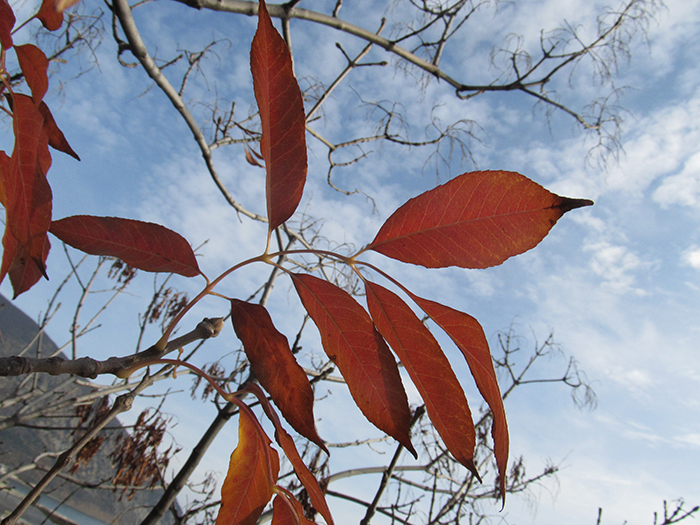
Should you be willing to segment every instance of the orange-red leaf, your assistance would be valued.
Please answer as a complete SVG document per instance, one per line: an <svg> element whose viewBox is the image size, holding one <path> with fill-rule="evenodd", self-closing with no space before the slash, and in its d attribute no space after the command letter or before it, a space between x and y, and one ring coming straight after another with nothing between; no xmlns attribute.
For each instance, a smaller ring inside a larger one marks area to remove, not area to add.
<svg viewBox="0 0 700 525"><path fill-rule="evenodd" d="M43 52L38 48L31 44L20 45L15 47L20 67L25 77L27 83L32 93L32 97L35 104L39 104L43 98L48 88L48 78L47 74L48 64L48 60Z"/></svg>
<svg viewBox="0 0 700 525"><path fill-rule="evenodd" d="M0 283L4 280L5 275L9 275L12 285L14 293L13 299L31 288L42 277L43 273L38 266L36 262L29 257L24 249L16 240L9 229L10 228L6 228L3 238L3 250L2 267L0 270ZM44 249L40 260L44 267L50 248L50 243L47 236L44 237Z"/></svg>
<svg viewBox="0 0 700 525"><path fill-rule="evenodd" d="M31 98L25 95L15 93L10 96L13 113L13 129L15 137L15 144L7 171L3 168L7 224L17 242L21 245L29 258L34 261L41 272L46 273L42 259L46 235L51 222L52 200L51 190L44 174L50 164L50 158L45 158L49 140L43 129L43 119Z"/></svg>
<svg viewBox="0 0 700 525"><path fill-rule="evenodd" d="M410 439L410 426L411 414L396 362L387 345L375 328L368 314L348 293L327 281L306 274L292 274L293 282L305 308L319 330L324 350L340 370L356 403L368 420L395 439L415 455Z"/></svg>
<svg viewBox="0 0 700 525"><path fill-rule="evenodd" d="M64 135L57 125L51 112L46 104L42 101L38 107L39 111L44 119L44 128L48 135L49 145L53 148L69 155L80 161L80 157L74 151L68 143Z"/></svg>
<svg viewBox="0 0 700 525"><path fill-rule="evenodd" d="M270 446L271 442L263 433L252 412L242 407L239 414L239 442L231 457L228 472L222 488L222 503L215 525L254 525L272 496L279 472L279 458L277 452Z"/></svg>
<svg viewBox="0 0 700 525"><path fill-rule="evenodd" d="M263 306L234 299L231 303L231 319L237 335L243 344L245 352L249 359L252 369L260 383L270 395L286 419L295 430L325 450L325 446L316 431L313 410L314 395L306 374L291 352L287 338L276 329L267 310Z"/></svg>
<svg viewBox="0 0 700 525"><path fill-rule="evenodd" d="M272 231L291 217L301 200L307 172L307 158L305 136L305 116L301 92L293 73L291 54L285 42L272 25L264 0L260 1L258 26L251 48L251 69L253 77L255 97L259 108L262 128L261 151L266 167L266 190L269 227Z"/></svg>
<svg viewBox="0 0 700 525"><path fill-rule="evenodd" d="M367 300L370 313L378 330L387 341L405 367L424 402L429 416L448 449L456 459L478 477L474 463L475 431L465 394L439 344L421 321L401 298L389 290L377 284L366 281Z"/></svg>
<svg viewBox="0 0 700 525"><path fill-rule="evenodd" d="M314 522L306 518L301 504L294 498L290 495L277 494L273 501L273 514L272 525L314 525Z"/></svg>
<svg viewBox="0 0 700 525"><path fill-rule="evenodd" d="M62 10L59 11L56 0L42 0L42 4L36 16L47 30L54 31L60 28L63 22L63 17Z"/></svg>
<svg viewBox="0 0 700 525"><path fill-rule="evenodd" d="M13 47L13 43L11 35L12 30L16 21L16 19L13 11L7 0L0 0L0 44L3 49L7 50Z"/></svg>
<svg viewBox="0 0 700 525"><path fill-rule="evenodd" d="M75 248L90 254L117 257L129 265L145 271L174 273L188 277L193 277L201 274L194 254L189 244L181 235L158 224L121 218L78 215L51 222L50 232L66 243Z"/></svg>
<svg viewBox="0 0 700 525"><path fill-rule="evenodd" d="M427 315L449 335L463 354L469 366L478 388L491 410L493 418L492 435L494 442L494 454L499 473L501 496L505 502L506 476L507 463L509 451L509 434L504 406L487 340L480 324L475 318L467 314L436 302L432 301L410 294L410 296Z"/></svg>
<svg viewBox="0 0 700 525"><path fill-rule="evenodd" d="M275 428L275 438L278 444L282 447L298 478L308 493L311 504L323 517L327 525L335 525L323 493L316 479L303 462L299 454L293 439L285 430L280 423L279 419L258 385L254 383L249 383L245 389L252 392L259 400L263 409Z"/></svg>
<svg viewBox="0 0 700 525"><path fill-rule="evenodd" d="M593 205L592 201L557 196L519 173L501 171L483 171L464 174L408 201L388 218L368 248L395 259L431 268L454 266L469 268L484 268L500 264L510 257L526 251L537 245L565 212L584 206Z"/></svg>

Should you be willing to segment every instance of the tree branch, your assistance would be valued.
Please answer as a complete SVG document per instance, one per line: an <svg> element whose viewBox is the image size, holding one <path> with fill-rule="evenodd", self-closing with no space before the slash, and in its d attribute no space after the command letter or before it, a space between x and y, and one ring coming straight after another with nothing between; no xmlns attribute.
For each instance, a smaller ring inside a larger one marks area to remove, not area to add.
<svg viewBox="0 0 700 525"><path fill-rule="evenodd" d="M101 361L88 357L71 360L58 356L47 358L8 357L0 358L0 376L15 376L38 372L54 375L70 374L93 379L99 375L106 374L112 374L121 378L128 377L133 371L149 362L162 358L166 354L197 340L216 337L224 326L223 318L205 318L189 333L168 342L163 352L156 350L155 345L137 354L121 357L111 357L106 360Z"/></svg>

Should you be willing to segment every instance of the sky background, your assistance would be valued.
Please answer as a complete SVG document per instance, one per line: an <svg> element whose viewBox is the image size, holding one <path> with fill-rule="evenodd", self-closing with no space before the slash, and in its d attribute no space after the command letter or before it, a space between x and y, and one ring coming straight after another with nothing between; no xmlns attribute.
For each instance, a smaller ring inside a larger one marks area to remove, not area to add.
<svg viewBox="0 0 700 525"><path fill-rule="evenodd" d="M375 256L369 257L416 292L472 314L480 320L493 347L499 333L513 325L529 349L552 333L565 356L546 361L538 372L556 375L573 355L598 395L595 410L577 410L564 386L525 386L507 400L512 458L522 455L533 473L551 461L562 466L557 478L527 495L510 497L502 514L494 504L492 512L512 523L593 525L602 506L604 524L650 523L664 501L683 497L692 505L700 504L700 330L700 65L700 0L668 0L648 27L647 37L633 40L630 63L622 61L616 85L629 87L621 103L626 109L621 155L603 165L588 155L593 145L565 114L555 113L550 119L523 94L491 94L460 102L450 87L434 81L421 89L412 77L390 66L356 69L325 107L325 120L314 125L334 142L355 137L372 127L358 101L398 97L414 138L420 138L432 115L448 122L458 117L479 122L481 142L472 142L473 161L456 157L437 174L425 151L373 144L364 161L334 173L334 182L343 189L357 189L373 197L339 195L326 184L326 151L308 134L310 169L301 212L323 220L322 235L332 244L366 245L389 214L407 199L474 168L517 170L562 196L594 199L595 206L566 214L538 248L490 270L426 270ZM49 177L54 193L54 217L78 214L114 215L158 222L183 234L201 255L200 265L209 277L264 249L265 226L239 219L217 192L183 121L140 68L126 69L117 63L114 43L108 34L92 56L82 55L82 68L92 68L76 79L77 63L68 63L52 81L48 103L82 163L56 153ZM148 49L166 59L183 49L199 50L214 38L221 41L201 75L188 85L187 101L210 100L213 92L236 102L237 116L254 111L247 53L257 20L243 16L198 12L173 2L156 2L134 12ZM512 32L524 34L526 47L536 50L541 29L552 30L566 21L586 34L595 28L595 15L606 2L535 0L487 6L457 34L441 65L453 77L477 84L495 76L488 52ZM291 23L296 72L303 89L317 80L329 84L345 64L335 44L340 41L351 56L365 45L348 35L296 20ZM80 353L102 358L133 351L137 335L124 329L144 309L154 282L142 274L131 294L118 300L102 320L102 326L81 343ZM240 149L222 148L214 152L217 169L237 200L253 211L264 213L264 171L244 163ZM189 378L166 385L176 391L166 407L178 423L172 437L187 451L213 416L213 408L188 402ZM320 434L331 441L347 441L368 435L351 405L342 410L324 401L318 410ZM35 318L69 266L57 241L48 262L51 277L14 302ZM292 337L303 315L287 281L279 281L269 307L278 329ZM577 107L597 94L586 68L554 85L564 101ZM375 31L387 6L381 2L359 1L344 6L340 17ZM223 473L236 439L236 428L229 424L200 468ZM220 292L243 299L254 291L267 270L253 267L224 282ZM66 340L71 290L47 332L60 344ZM226 303L213 299L192 313L192 326L203 316L226 315ZM207 352L229 353L239 346L229 327ZM473 406L479 405L465 367L452 359ZM344 461L384 464L370 449ZM332 2L304 0L301 7L331 12ZM352 508L338 506L337 523L355 522ZM320 351L315 328L304 339L305 351ZM199 284L176 278L176 285L194 295ZM374 50L366 60L394 60L381 50ZM0 145L10 152L11 140L5 125ZM401 19L401 2L386 14ZM166 71L179 86L178 66ZM12 296L8 281L2 283L2 294ZM194 105L199 115L207 114L205 105ZM84 10L101 8L87 0ZM201 356L200 364L215 360L213 356ZM30 12L30 3L15 7ZM143 399L137 409L154 403Z"/></svg>

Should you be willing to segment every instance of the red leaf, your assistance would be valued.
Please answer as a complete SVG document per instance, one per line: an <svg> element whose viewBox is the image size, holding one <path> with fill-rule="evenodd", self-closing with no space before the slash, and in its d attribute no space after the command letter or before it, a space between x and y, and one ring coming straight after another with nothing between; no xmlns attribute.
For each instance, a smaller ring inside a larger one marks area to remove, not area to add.
<svg viewBox="0 0 700 525"><path fill-rule="evenodd" d="M328 525L335 525L323 493L316 479L303 462L296 448L294 441L288 433L278 424L276 424L276 440L282 447L298 478L308 493L312 506L321 514Z"/></svg>
<svg viewBox="0 0 700 525"><path fill-rule="evenodd" d="M301 92L293 73L291 54L285 42L274 28L263 0L260 0L258 28L251 46L251 66L256 100L259 108L262 127L261 152L266 164L266 184L267 208L270 232L282 224L294 213L302 197L307 171L307 158L305 136L305 116Z"/></svg>
<svg viewBox="0 0 700 525"><path fill-rule="evenodd" d="M239 415L239 442L231 457L228 472L222 488L222 504L215 525L254 525L272 496L279 472L279 458L277 452L270 446L271 442L264 434L251 412L241 407Z"/></svg>
<svg viewBox="0 0 700 525"><path fill-rule="evenodd" d="M306 518L301 504L294 498L290 495L285 495L277 494L273 501L273 514L272 525L314 525L314 523Z"/></svg>
<svg viewBox="0 0 700 525"><path fill-rule="evenodd" d="M4 151L0 151L0 203L3 207L7 208L6 202L5 187L5 181L8 176L9 178L10 159Z"/></svg>
<svg viewBox="0 0 700 525"><path fill-rule="evenodd" d="M410 440L410 427L411 413L395 359L366 312L347 292L328 282L310 275L292 274L293 282L305 308L319 330L325 352L340 370L357 405L370 422L395 439L415 455L415 451Z"/></svg>
<svg viewBox="0 0 700 525"><path fill-rule="evenodd" d="M507 422L504 406L487 340L480 324L475 318L467 314L436 302L421 298L409 293L410 296L427 315L450 336L465 357L480 392L490 408L493 416L492 435L494 442L494 453L499 473L501 496L505 502L507 464L509 449L509 439Z"/></svg>
<svg viewBox="0 0 700 525"><path fill-rule="evenodd" d="M42 4L36 16L47 30L54 31L60 28L63 22L63 17L62 10L59 10L56 4L56 0L42 0Z"/></svg>
<svg viewBox="0 0 700 525"><path fill-rule="evenodd" d="M38 107L39 111L44 119L44 128L48 135L49 145L53 148L69 155L80 161L79 156L74 151L68 143L64 135L57 125L47 105L42 101Z"/></svg>
<svg viewBox="0 0 700 525"><path fill-rule="evenodd" d="M15 144L4 181L7 223L14 237L24 250L27 256L35 262L42 273L46 273L43 263L43 255L46 233L51 222L52 200L51 190L44 173L50 164L50 157L47 162L44 152L47 148L48 138L42 128L44 120L29 96L15 93L11 95L13 115L13 127L15 138Z"/></svg>
<svg viewBox="0 0 700 525"><path fill-rule="evenodd" d="M378 330L387 341L405 367L422 398L429 416L448 449L456 459L480 479L473 461L475 444L475 431L467 401L463 391L447 359L433 336L421 321L399 296L377 284L366 281L367 299L370 313Z"/></svg>
<svg viewBox="0 0 700 525"><path fill-rule="evenodd" d="M12 30L16 21L16 19L13 11L7 0L0 0L0 44L3 49L7 50L13 47L13 43L11 35Z"/></svg>
<svg viewBox="0 0 700 525"><path fill-rule="evenodd" d="M286 419L295 430L325 450L326 448L316 431L313 411L314 395L306 374L295 358L289 346L287 338L275 328L267 310L262 306L233 299L231 303L231 317L236 334L243 344L245 352L249 359L252 369L260 383L270 395Z"/></svg>
<svg viewBox="0 0 700 525"><path fill-rule="evenodd" d="M316 479L303 462L299 454L294 441L281 425L279 419L262 391L258 385L254 383L248 383L245 390L251 391L259 400L263 409L275 427L275 438L277 442L283 449L295 472L308 494L312 505L323 517L327 525L335 525L333 520L322 490L320 488Z"/></svg>
<svg viewBox="0 0 700 525"><path fill-rule="evenodd" d="M526 251L537 245L565 212L584 206L593 205L592 201L557 196L519 173L501 171L484 171L464 174L408 201L388 218L368 248L400 261L432 268L455 266L470 268L484 268L500 264L510 257Z"/></svg>
<svg viewBox="0 0 700 525"><path fill-rule="evenodd" d="M18 243L12 234L10 230L6 228L3 238L3 252L2 267L0 270L0 283L4 280L5 275L9 275L12 285L14 293L13 300L21 294L31 288L43 275L36 262L29 257L26 252ZM47 235L44 240L44 248L41 260L44 267L50 248L50 243Z"/></svg>
<svg viewBox="0 0 700 525"><path fill-rule="evenodd" d="M114 217L100 217L84 215L78 215L51 222L50 232L69 245L84 252L91 254L117 257L129 265L145 271L175 273L189 278L201 274L194 254L189 244L181 235L158 224Z"/></svg>
<svg viewBox="0 0 700 525"><path fill-rule="evenodd" d="M25 77L27 83L32 93L32 97L35 104L39 104L43 98L48 88L48 79L47 74L48 64L48 60L43 52L38 48L31 44L20 45L15 47L20 67Z"/></svg>

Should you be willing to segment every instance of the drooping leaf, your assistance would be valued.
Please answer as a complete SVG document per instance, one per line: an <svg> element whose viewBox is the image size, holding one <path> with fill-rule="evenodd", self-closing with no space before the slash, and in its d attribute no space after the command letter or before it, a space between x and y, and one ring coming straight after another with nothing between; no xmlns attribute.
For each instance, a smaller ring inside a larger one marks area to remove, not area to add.
<svg viewBox="0 0 700 525"><path fill-rule="evenodd" d="M43 275L35 261L30 258L24 249L16 240L9 229L10 228L6 228L3 238L3 251L2 266L0 269L0 281L1 283L8 274L14 291L13 299L15 299L21 294L30 289ZM44 240L44 249L42 254L41 261L44 266L50 249L50 243L47 235Z"/></svg>
<svg viewBox="0 0 700 525"><path fill-rule="evenodd" d="M36 16L47 30L54 31L60 28L63 22L63 17L62 10L59 10L57 6L56 0L42 0L42 4Z"/></svg>
<svg viewBox="0 0 700 525"><path fill-rule="evenodd" d="M592 201L557 196L520 174L506 171L480 171L461 175L450 181L408 201L391 215L367 248L401 261L431 268L454 266L469 268L484 268L500 264L510 257L524 252L536 246L565 212L584 206L593 205Z"/></svg>
<svg viewBox="0 0 700 525"><path fill-rule="evenodd" d="M122 218L78 215L51 222L50 232L69 245L84 252L94 255L112 256L120 259L131 266L145 271L175 273L189 278L201 274L193 251L189 244L181 235L158 224Z"/></svg>
<svg viewBox="0 0 700 525"><path fill-rule="evenodd" d="M231 456L228 472L222 488L222 503L215 525L254 525L272 496L279 472L279 458L277 453L271 446L271 441L263 434L252 413L242 407L239 414L239 437L238 444Z"/></svg>
<svg viewBox="0 0 700 525"><path fill-rule="evenodd" d="M264 167L256 158L247 147L244 146L245 158L247 162L251 165L258 167L264 168Z"/></svg>
<svg viewBox="0 0 700 525"><path fill-rule="evenodd" d="M491 409L493 419L492 428L492 435L494 442L494 454L499 473L500 487L502 498L505 502L507 463L509 452L509 437L506 416L502 398L487 340L480 324L475 318L465 313L433 301L410 294L410 296L427 315L448 334L463 354L468 364L480 392Z"/></svg>
<svg viewBox="0 0 700 525"><path fill-rule="evenodd" d="M294 441L290 435L277 423L275 436L277 441L282 447L298 478L308 493L312 506L321 514L328 525L335 525L325 498L324 493L321 489L316 479L304 463L296 448Z"/></svg>
<svg viewBox="0 0 700 525"><path fill-rule="evenodd" d="M479 478L474 462L475 432L470 410L463 390L440 346L430 332L405 302L396 294L378 284L366 281L367 300L370 313L378 330L387 341L405 367L424 401L429 417L453 457Z"/></svg>
<svg viewBox="0 0 700 525"><path fill-rule="evenodd" d="M38 108L44 119L44 128L48 135L49 145L53 148L69 155L80 161L80 157L74 151L68 143L64 135L57 125L54 118L47 105L42 101Z"/></svg>
<svg viewBox="0 0 700 525"><path fill-rule="evenodd" d="M324 350L340 370L357 405L370 422L395 439L415 455L415 451L410 440L410 427L411 413L395 359L365 310L348 293L329 282L307 274L292 274L293 281L302 303L319 330Z"/></svg>
<svg viewBox="0 0 700 525"><path fill-rule="evenodd" d="M287 338L276 329L267 310L263 306L234 299L231 303L231 318L236 334L243 344L245 352L249 359L252 369L260 383L270 395L285 418L295 430L325 450L325 446L316 431L313 410L314 394L306 374L295 358L289 346Z"/></svg>
<svg viewBox="0 0 700 525"><path fill-rule="evenodd" d="M48 88L48 78L47 74L48 64L48 60L43 52L38 48L31 44L20 45L15 47L20 67L25 77L25 79L32 93L32 98L37 105L41 102Z"/></svg>
<svg viewBox="0 0 700 525"><path fill-rule="evenodd" d="M272 525L314 525L314 522L306 518L301 504L293 497L280 494L277 494L273 500L273 514Z"/></svg>
<svg viewBox="0 0 700 525"><path fill-rule="evenodd" d="M12 30L16 21L16 19L13 11L7 0L0 0L0 44L4 50L8 50L13 47L13 43L11 35Z"/></svg>
<svg viewBox="0 0 700 525"><path fill-rule="evenodd" d="M52 202L51 189L46 179L45 172L50 164L50 158L45 158L48 147L48 138L43 129L43 119L31 98L25 95L15 93L11 95L13 116L13 129L15 137L15 144L4 181L7 224L16 240L22 247L29 258L34 261L41 272L45 274L43 259L46 235L51 222Z"/></svg>
<svg viewBox="0 0 700 525"><path fill-rule="evenodd" d="M285 430L282 426L279 419L262 391L258 385L254 383L249 383L245 389L252 392L259 400L263 409L275 428L275 438L277 442L282 448L285 454L292 465L296 475L308 493L310 501L315 510L319 512L326 522L327 525L335 525L323 493L316 479L306 466L300 456L293 439Z"/></svg>
<svg viewBox="0 0 700 525"><path fill-rule="evenodd" d="M302 197L307 171L307 159L305 135L305 116L301 92L293 73L291 54L285 42L272 25L264 0L260 0L258 28L251 46L251 69L253 77L255 97L259 108L262 128L261 153L265 161L267 208L270 232L282 224L294 213Z"/></svg>

